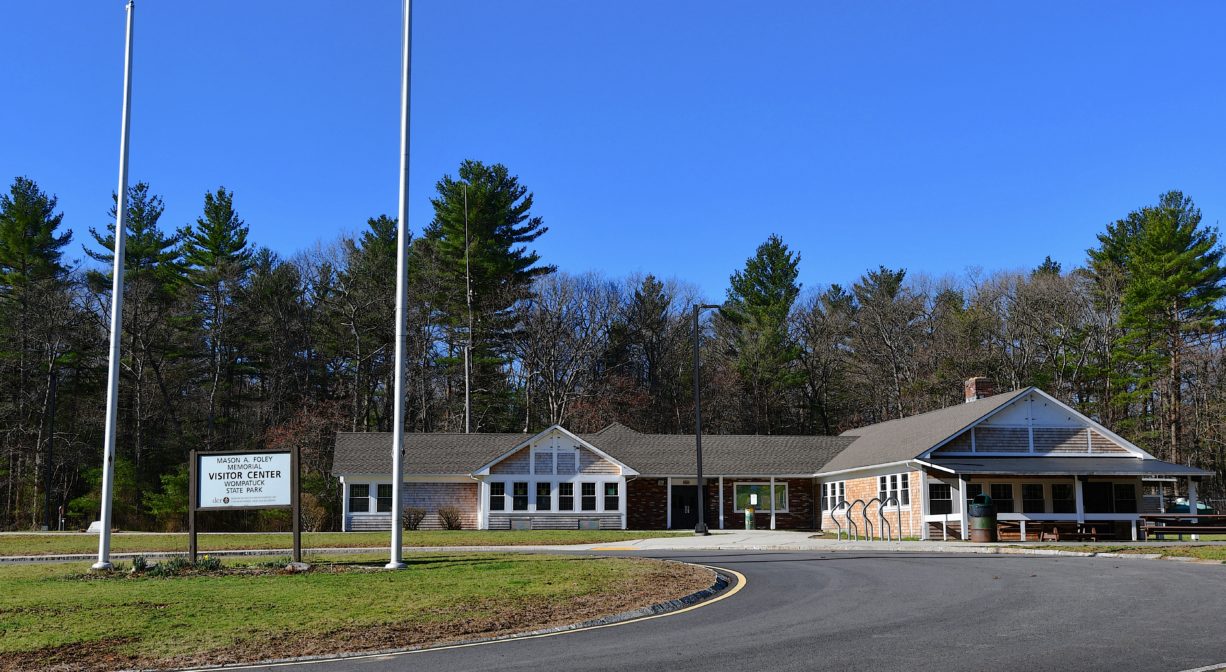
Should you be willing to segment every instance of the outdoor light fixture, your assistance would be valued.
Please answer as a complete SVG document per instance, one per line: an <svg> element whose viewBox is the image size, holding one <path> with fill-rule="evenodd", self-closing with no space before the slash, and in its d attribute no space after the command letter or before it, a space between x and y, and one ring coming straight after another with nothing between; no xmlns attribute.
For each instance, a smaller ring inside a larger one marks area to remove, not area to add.
<svg viewBox="0 0 1226 672"><path fill-rule="evenodd" d="M693 374L694 384L695 424L697 474L696 486L697 492L698 521L695 528L695 533L701 535L709 535L709 531L705 521L705 516L703 496L703 478L701 432L700 364L700 311L708 309L717 309L722 306L712 304L694 304L693 308L694 330L694 370Z"/></svg>

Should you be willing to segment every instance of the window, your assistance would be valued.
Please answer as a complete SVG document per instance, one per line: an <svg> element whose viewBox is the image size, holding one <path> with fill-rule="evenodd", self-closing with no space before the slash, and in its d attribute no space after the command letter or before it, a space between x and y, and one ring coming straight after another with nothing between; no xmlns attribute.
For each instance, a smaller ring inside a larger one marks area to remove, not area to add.
<svg viewBox="0 0 1226 672"><path fill-rule="evenodd" d="M750 495L757 495L756 511L761 512L770 512L771 504L769 497L770 489L770 483L736 483L734 487L734 511L743 512L750 503ZM775 512L788 512L787 483L775 483Z"/></svg>
<svg viewBox="0 0 1226 672"><path fill-rule="evenodd" d="M838 505L844 500L845 488L845 481L836 481L838 482L822 483L822 504L823 510L832 511L840 510Z"/></svg>
<svg viewBox="0 0 1226 672"><path fill-rule="evenodd" d="M1076 511L1074 484L1051 484L1052 506L1052 513L1075 513Z"/></svg>
<svg viewBox="0 0 1226 672"><path fill-rule="evenodd" d="M351 484L349 487L349 511L352 512L362 513L369 512L369 484Z"/></svg>
<svg viewBox="0 0 1226 672"><path fill-rule="evenodd" d="M536 511L552 511L552 487L550 482L538 482L536 485Z"/></svg>
<svg viewBox="0 0 1226 672"><path fill-rule="evenodd" d="M489 507L491 511L501 511L505 510L505 482L491 482L489 485Z"/></svg>
<svg viewBox="0 0 1226 672"><path fill-rule="evenodd" d="M969 506L973 501L976 496L983 493L983 484L966 483L966 504L967 510L969 510Z"/></svg>
<svg viewBox="0 0 1226 672"><path fill-rule="evenodd" d="M990 495L998 513L1013 513L1015 509L1013 498L1013 485L1009 483L994 483L990 485Z"/></svg>
<svg viewBox="0 0 1226 672"><path fill-rule="evenodd" d="M1137 513L1137 509L1136 490L1134 484L1130 483L1116 483L1114 486L1114 503L1115 513Z"/></svg>
<svg viewBox="0 0 1226 672"><path fill-rule="evenodd" d="M952 489L950 485L942 483L929 483L928 489L929 503L929 512L933 515L938 515L951 514L953 511Z"/></svg>
<svg viewBox="0 0 1226 672"><path fill-rule="evenodd" d="M1021 485L1022 495L1022 507L1023 513L1045 513L1045 507L1044 488L1043 484L1025 483Z"/></svg>
<svg viewBox="0 0 1226 672"><path fill-rule="evenodd" d="M573 483L559 483L559 504L558 509L561 511L574 511L574 490Z"/></svg>
<svg viewBox="0 0 1226 672"><path fill-rule="evenodd" d="M604 511L619 511L619 505L618 482L609 482L604 484Z"/></svg>
<svg viewBox="0 0 1226 672"><path fill-rule="evenodd" d="M879 476L878 489L878 498L883 503L890 501L891 496L896 498L898 506L909 507L909 477L907 473ZM890 502L889 506L894 506L895 502Z"/></svg>
<svg viewBox="0 0 1226 672"><path fill-rule="evenodd" d="M377 501L376 499L377 512L390 512L392 509L392 484L379 484L377 487Z"/></svg>
<svg viewBox="0 0 1226 672"><path fill-rule="evenodd" d="M597 511L596 483L581 483L581 509L584 511Z"/></svg>
<svg viewBox="0 0 1226 672"><path fill-rule="evenodd" d="M527 511L529 502L528 493L528 482L514 482L512 485L512 496L513 510L518 511Z"/></svg>

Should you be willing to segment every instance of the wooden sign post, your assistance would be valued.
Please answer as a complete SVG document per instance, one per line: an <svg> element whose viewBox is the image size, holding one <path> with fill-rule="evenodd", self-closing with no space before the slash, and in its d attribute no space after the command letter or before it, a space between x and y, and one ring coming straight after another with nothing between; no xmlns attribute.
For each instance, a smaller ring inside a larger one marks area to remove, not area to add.
<svg viewBox="0 0 1226 672"><path fill-rule="evenodd" d="M298 447L292 450L254 453L241 451L207 452L190 451L188 516L189 538L189 557L192 563L196 563L198 552L197 531L197 514L201 512L223 510L257 510L281 508L291 510L293 537L292 561L299 564L301 560L300 465Z"/></svg>

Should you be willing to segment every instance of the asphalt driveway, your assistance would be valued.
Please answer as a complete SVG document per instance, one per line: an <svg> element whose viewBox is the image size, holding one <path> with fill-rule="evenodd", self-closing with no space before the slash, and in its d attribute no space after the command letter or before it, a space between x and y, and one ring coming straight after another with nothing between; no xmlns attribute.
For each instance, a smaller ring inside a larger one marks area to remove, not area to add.
<svg viewBox="0 0 1226 672"><path fill-rule="evenodd" d="M727 552L653 552L652 557L664 557L734 569L747 577L745 588L729 599L674 616L550 637L384 657L298 664L289 669L304 672L384 672L404 670L455 671L714 670L896 670L949 672L959 670L1184 670L1226 662L1226 566L1129 559L901 553Z"/></svg>

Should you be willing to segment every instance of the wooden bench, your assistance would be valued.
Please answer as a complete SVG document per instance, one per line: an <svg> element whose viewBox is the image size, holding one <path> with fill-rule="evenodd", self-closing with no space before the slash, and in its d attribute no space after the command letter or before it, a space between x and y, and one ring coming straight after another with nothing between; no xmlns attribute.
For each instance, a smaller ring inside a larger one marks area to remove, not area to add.
<svg viewBox="0 0 1226 672"><path fill-rule="evenodd" d="M1144 524L1142 528L1145 539L1149 539L1151 535L1161 537L1169 534L1182 536L1186 534L1192 535L1209 534L1226 534L1226 515L1156 514L1141 514L1141 518Z"/></svg>

